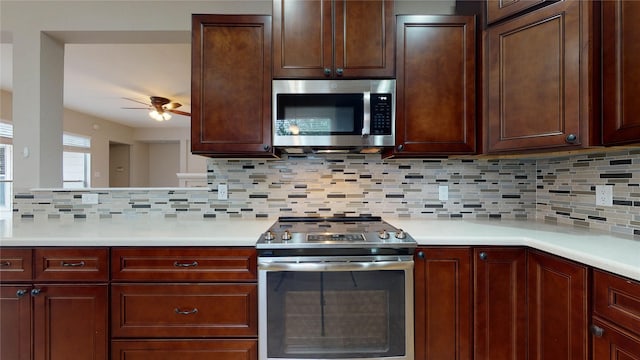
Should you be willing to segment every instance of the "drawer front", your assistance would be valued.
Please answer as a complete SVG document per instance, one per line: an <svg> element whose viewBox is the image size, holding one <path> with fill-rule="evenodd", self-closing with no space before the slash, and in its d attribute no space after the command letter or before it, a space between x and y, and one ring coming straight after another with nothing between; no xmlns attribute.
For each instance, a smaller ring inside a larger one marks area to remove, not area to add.
<svg viewBox="0 0 640 360"><path fill-rule="evenodd" d="M598 270L594 270L593 278L594 284L594 312L598 315L609 320L640 335L640 282L635 281L607 273Z"/></svg>
<svg viewBox="0 0 640 360"><path fill-rule="evenodd" d="M255 248L164 248L113 248L112 253L112 280L117 281L143 281L147 282L174 281L257 281L257 257Z"/></svg>
<svg viewBox="0 0 640 360"><path fill-rule="evenodd" d="M35 279L38 281L108 281L108 249L104 248L36 248L34 253L35 269Z"/></svg>
<svg viewBox="0 0 640 360"><path fill-rule="evenodd" d="M185 360L204 359L227 360L257 360L257 340L186 340L182 341L124 340L114 340L111 347L112 351L111 360Z"/></svg>
<svg viewBox="0 0 640 360"><path fill-rule="evenodd" d="M116 338L121 337L171 337L176 338L209 336L222 337L257 337L257 284L113 284L111 304L112 308L112 336Z"/></svg>
<svg viewBox="0 0 640 360"><path fill-rule="evenodd" d="M0 282L21 281L28 281L32 279L33 272L32 268L32 249L26 249L2 248L0 251Z"/></svg>

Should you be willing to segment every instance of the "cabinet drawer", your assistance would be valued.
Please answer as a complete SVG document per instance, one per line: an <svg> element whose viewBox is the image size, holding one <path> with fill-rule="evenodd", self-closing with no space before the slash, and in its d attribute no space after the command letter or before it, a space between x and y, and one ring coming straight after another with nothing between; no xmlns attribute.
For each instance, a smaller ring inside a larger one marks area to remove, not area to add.
<svg viewBox="0 0 640 360"><path fill-rule="evenodd" d="M595 269L593 274L594 290L593 298L595 314L607 319L640 335L640 282L635 281L607 273Z"/></svg>
<svg viewBox="0 0 640 360"><path fill-rule="evenodd" d="M212 336L243 337L257 336L257 284L112 284L112 337L189 337Z"/></svg>
<svg viewBox="0 0 640 360"><path fill-rule="evenodd" d="M146 360L150 359L159 360L182 360L205 359L228 360L257 360L257 340L188 340L180 341L126 340L114 340L111 347L112 351L111 360Z"/></svg>
<svg viewBox="0 0 640 360"><path fill-rule="evenodd" d="M113 248L112 253L112 280L117 281L121 280L130 281L143 281L147 282L164 281L257 281L257 273L256 252L254 248L164 248Z"/></svg>
<svg viewBox="0 0 640 360"><path fill-rule="evenodd" d="M0 251L0 282L19 281L32 280L32 253L31 249L2 248Z"/></svg>
<svg viewBox="0 0 640 360"><path fill-rule="evenodd" d="M40 281L108 281L108 249L104 248L85 248L81 249L73 248L36 248L34 252L35 270L35 280Z"/></svg>

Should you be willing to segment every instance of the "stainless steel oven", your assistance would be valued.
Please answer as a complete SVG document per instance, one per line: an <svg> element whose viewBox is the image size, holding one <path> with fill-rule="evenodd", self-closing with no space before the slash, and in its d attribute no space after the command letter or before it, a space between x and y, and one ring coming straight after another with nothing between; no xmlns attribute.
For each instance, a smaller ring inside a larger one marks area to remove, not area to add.
<svg viewBox="0 0 640 360"><path fill-rule="evenodd" d="M414 360L413 293L413 251L416 243L407 234L381 221L365 221L337 219L336 223L324 219L312 223L296 221L294 226L281 219L258 241L259 331L259 360L341 359Z"/></svg>

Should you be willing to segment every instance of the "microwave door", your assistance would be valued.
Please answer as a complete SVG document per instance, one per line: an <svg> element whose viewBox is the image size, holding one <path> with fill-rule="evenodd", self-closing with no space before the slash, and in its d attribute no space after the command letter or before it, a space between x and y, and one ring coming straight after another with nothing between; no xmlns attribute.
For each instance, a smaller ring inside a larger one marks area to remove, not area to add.
<svg viewBox="0 0 640 360"><path fill-rule="evenodd" d="M369 137L371 130L371 114L370 107L371 109L370 102L370 92L363 92L363 120L362 137Z"/></svg>

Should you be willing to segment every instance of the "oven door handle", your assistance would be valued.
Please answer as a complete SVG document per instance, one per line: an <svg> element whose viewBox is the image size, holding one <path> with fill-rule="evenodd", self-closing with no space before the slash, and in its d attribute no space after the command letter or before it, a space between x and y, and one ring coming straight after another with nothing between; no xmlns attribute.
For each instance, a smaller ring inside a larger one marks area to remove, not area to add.
<svg viewBox="0 0 640 360"><path fill-rule="evenodd" d="M410 261L382 261L360 262L329 261L315 262L296 262L280 261L258 262L258 270L263 271L303 271L316 272L339 271L362 271L385 270L410 270L414 268L414 263L411 259Z"/></svg>

